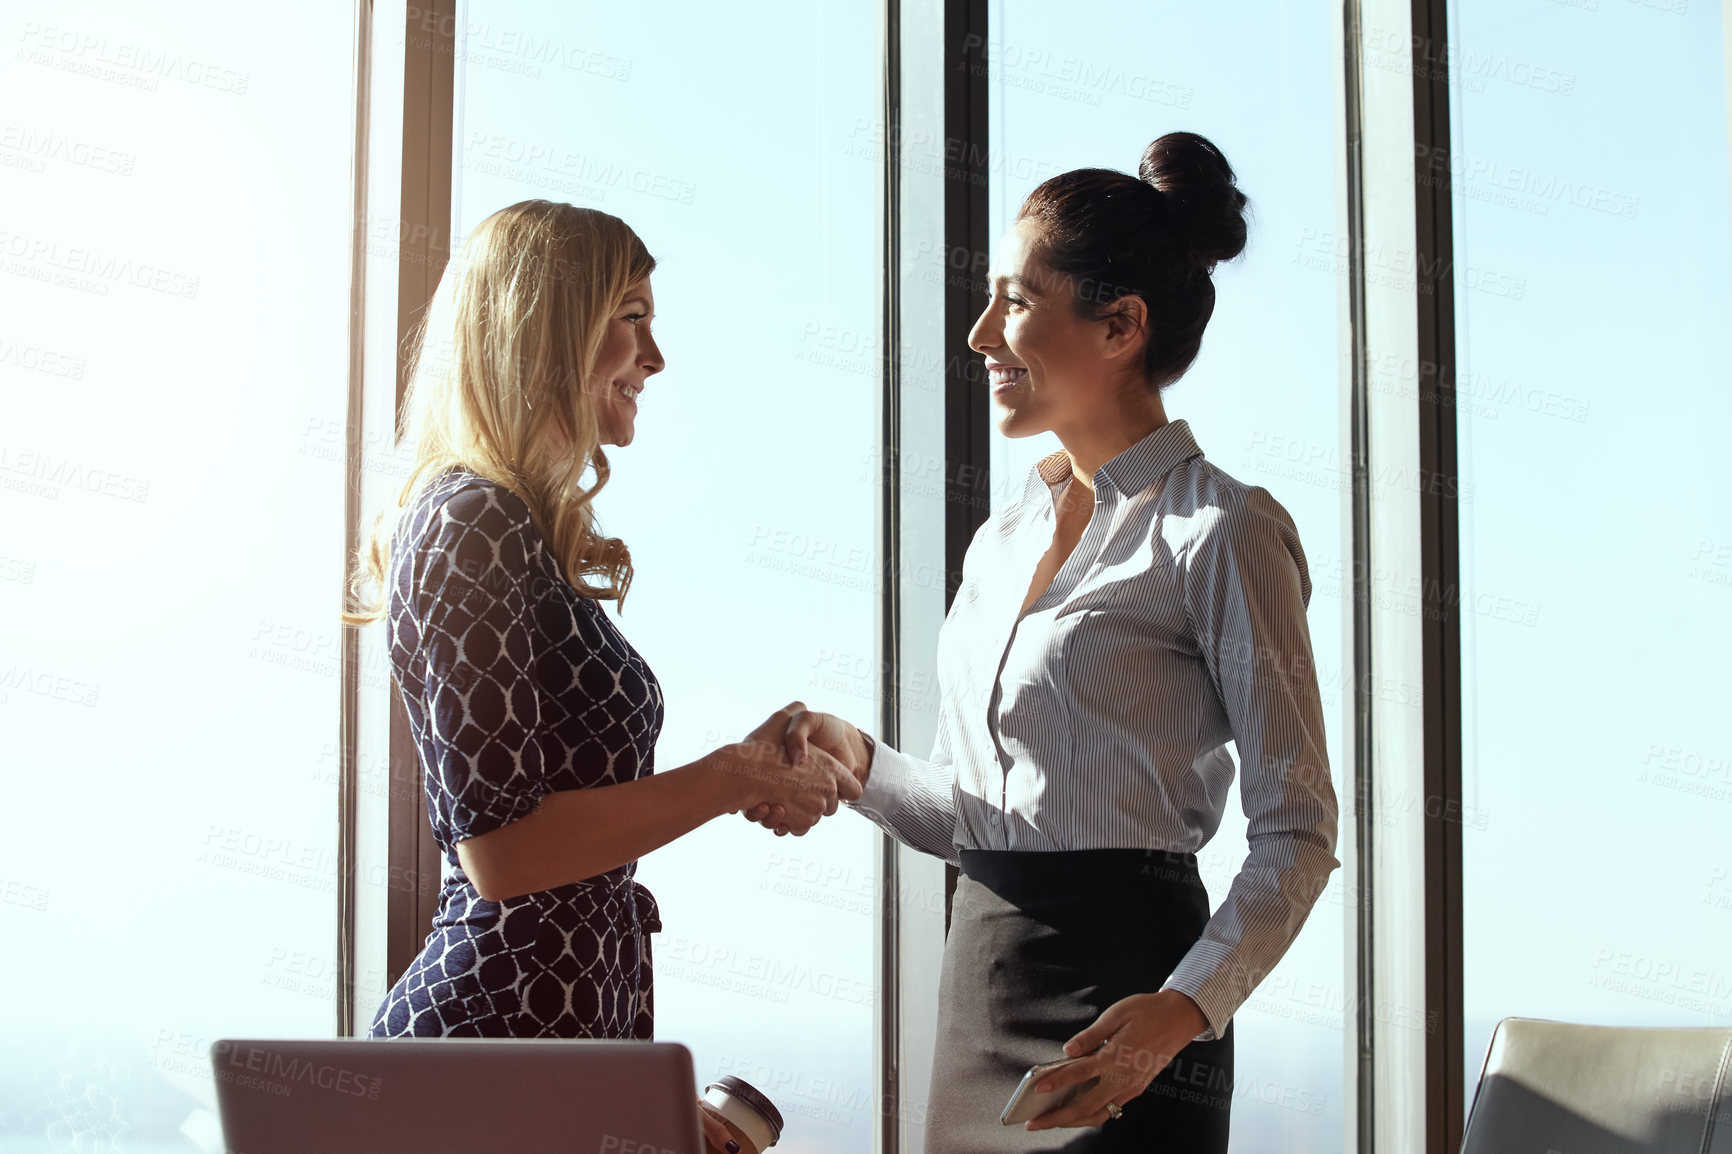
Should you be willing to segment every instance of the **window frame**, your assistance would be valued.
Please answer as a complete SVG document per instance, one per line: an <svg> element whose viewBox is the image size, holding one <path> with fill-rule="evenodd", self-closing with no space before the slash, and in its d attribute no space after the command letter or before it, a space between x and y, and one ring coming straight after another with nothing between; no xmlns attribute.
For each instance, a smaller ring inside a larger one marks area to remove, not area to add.
<svg viewBox="0 0 1732 1154"><path fill-rule="evenodd" d="M1445 819L1461 802L1460 623L1453 596L1460 580L1451 183L1420 158L1449 154L1449 66L1446 0L1343 0L1343 113L1346 141L1347 235L1351 339L1346 385L1351 419L1355 716L1352 823L1343 823L1343 859L1360 890L1351 965L1357 1050L1348 1116L1356 1150L1451 1154L1459 1148L1465 1114L1462 1089L1462 887L1460 823ZM1368 279L1366 253L1412 253L1412 287ZM1370 389L1372 363L1415 364L1414 398ZM1391 1005L1420 1013L1422 1031L1396 1027L1378 1011ZM1388 593L1412 587L1422 591L1418 616L1403 613ZM1416 486L1372 484L1376 476L1416 478ZM1417 686L1417 706L1404 692Z"/></svg>
<svg viewBox="0 0 1732 1154"><path fill-rule="evenodd" d="M338 861L346 871L339 879L336 896L338 910L336 996L337 1035L351 1037L355 1033L358 913L353 878L359 828L358 720L360 695L361 635L356 629L343 629L339 662L338 819ZM357 429L364 415L366 284L366 233L371 107L372 5L364 0L355 5L355 45L353 74L355 113L352 195L348 389L345 423L347 433ZM362 541L363 517L360 486L352 482L345 485L344 536L345 559L355 557ZM356 477L355 439L346 435L344 467L348 478ZM351 566L346 560L343 568L346 591Z"/></svg>

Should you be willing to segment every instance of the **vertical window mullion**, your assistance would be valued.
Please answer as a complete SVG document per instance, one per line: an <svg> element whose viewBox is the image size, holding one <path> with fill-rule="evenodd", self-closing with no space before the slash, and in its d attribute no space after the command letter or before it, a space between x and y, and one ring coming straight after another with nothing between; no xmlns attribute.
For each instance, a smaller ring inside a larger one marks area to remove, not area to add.
<svg viewBox="0 0 1732 1154"><path fill-rule="evenodd" d="M406 349L450 255L455 77L458 25L455 0L427 0L409 6L406 24L402 169L399 229L396 398L399 411L407 384ZM440 859L417 788L391 791L387 879L387 972L393 976L402 972L420 951L437 906L438 887L428 882L439 877ZM389 745L391 766L415 766L418 758L402 706L393 693Z"/></svg>
<svg viewBox="0 0 1732 1154"><path fill-rule="evenodd" d="M1459 579L1455 425L1453 259L1448 182L1438 180L1437 159L1449 146L1448 44L1444 0L1348 0L1349 271L1353 301L1354 543L1355 812L1353 857L1359 888L1355 1021L1358 1148L1446 1154L1459 1146L1462 1124L1461 888L1460 797L1460 628L1453 602ZM1371 365L1413 365L1414 394L1369 388ZM1406 594L1417 588L1420 613L1403 612Z"/></svg>
<svg viewBox="0 0 1732 1154"><path fill-rule="evenodd" d="M901 0L884 0L882 41L884 138L880 224L882 243L880 322L882 409L880 460L895 463L901 460L900 208L901 204ZM878 1101L899 1105L903 1099L901 1049L899 850L897 841L886 833L880 837L877 851L878 901L879 1032L877 1046ZM900 468L893 467L879 471L882 484L881 529L882 600L880 610L880 733L893 747L902 744L902 534ZM900 1108L878 1111L875 1147L881 1154L896 1154L901 1148Z"/></svg>
<svg viewBox="0 0 1732 1154"><path fill-rule="evenodd" d="M946 491L946 606L960 585L963 561L976 529L990 514L988 397L975 376L984 372L968 345L968 334L985 304L984 277L977 274L989 249L990 170L988 164L990 73L987 48L989 17L987 0L947 0L945 7L945 234L944 257ZM947 865L945 908L946 927L958 871ZM959 272L954 257L963 256Z"/></svg>
<svg viewBox="0 0 1732 1154"><path fill-rule="evenodd" d="M366 314L368 159L370 145L372 25L373 11L370 0L356 0L354 86L355 100L348 384L345 448L343 599L347 597L348 583L364 528L361 487ZM357 1010L357 926L359 739L361 636L356 629L342 631L339 689L338 888L338 926L337 1035L353 1036Z"/></svg>
<svg viewBox="0 0 1732 1154"><path fill-rule="evenodd" d="M1425 769L1426 1021L1437 1025L1427 1031L1426 1083L1428 1151L1449 1154L1460 1148L1463 1128L1462 823L1449 815L1459 814L1462 796L1459 520L1455 386L1454 254L1450 181L1435 178L1450 171L1450 85L1446 0L1415 0L1413 181L1416 219L1417 396L1419 435L1422 599L1424 630Z"/></svg>
<svg viewBox="0 0 1732 1154"><path fill-rule="evenodd" d="M1348 436L1351 458L1351 490L1349 504L1349 541L1351 600L1350 637L1353 733L1350 789L1354 800L1352 828L1342 830L1344 864L1353 871L1357 895L1349 956L1357 1006L1376 1005L1375 967L1370 964L1376 927L1371 896L1375 891L1373 857L1375 841L1373 711L1370 594L1370 474L1367 401L1368 367L1364 265L1364 115L1360 84L1362 17L1359 0L1346 0L1343 6L1345 189L1349 326ZM1357 1013L1353 1025L1354 1050L1347 1083L1353 1094L1353 1109L1346 1116L1359 1154L1373 1154L1375 1147L1376 1057L1376 1015Z"/></svg>

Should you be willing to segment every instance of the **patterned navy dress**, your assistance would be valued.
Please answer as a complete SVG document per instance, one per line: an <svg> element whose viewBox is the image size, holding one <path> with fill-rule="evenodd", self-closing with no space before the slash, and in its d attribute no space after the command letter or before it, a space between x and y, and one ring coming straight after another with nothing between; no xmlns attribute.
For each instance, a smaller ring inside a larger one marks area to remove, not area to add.
<svg viewBox="0 0 1732 1154"><path fill-rule="evenodd" d="M626 782L653 772L653 750L664 720L661 690L651 670L594 599L580 595L563 577L525 503L509 490L463 469L449 469L402 512L392 551L389 629L392 664L418 750L432 832L448 863L436 918L422 951L388 993L371 1026L374 1037L449 1036L649 1039L654 1035L650 935L661 928L653 897L634 878L636 862L584 881L496 902L482 899L459 865L454 845L526 816L546 793Z"/></svg>

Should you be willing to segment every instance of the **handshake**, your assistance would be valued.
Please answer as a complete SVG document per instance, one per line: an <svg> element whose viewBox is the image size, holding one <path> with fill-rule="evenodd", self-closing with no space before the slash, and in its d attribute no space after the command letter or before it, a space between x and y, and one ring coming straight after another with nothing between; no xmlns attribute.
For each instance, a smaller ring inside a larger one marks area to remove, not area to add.
<svg viewBox="0 0 1732 1154"><path fill-rule="evenodd" d="M869 773L869 747L857 728L833 715L808 710L797 700L773 714L742 741L718 748L703 759L721 785L728 812L737 812L781 836L792 833L799 837L812 828L821 818L835 814L841 802L858 800Z"/></svg>

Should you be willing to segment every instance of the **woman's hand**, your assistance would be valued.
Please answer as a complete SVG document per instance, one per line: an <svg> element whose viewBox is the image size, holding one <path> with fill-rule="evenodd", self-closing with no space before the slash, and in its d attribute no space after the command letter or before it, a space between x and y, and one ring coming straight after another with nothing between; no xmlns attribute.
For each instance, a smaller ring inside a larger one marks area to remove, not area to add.
<svg viewBox="0 0 1732 1154"><path fill-rule="evenodd" d="M1031 1120L1025 1127L1030 1130L1103 1125L1111 1119L1106 1107L1109 1102L1122 1106L1139 1095L1190 1041L1209 1027L1206 1019L1191 997L1174 989L1157 993L1134 995L1108 1006L1095 1023L1065 1043L1066 1057L1089 1056L1048 1075L1034 1088L1043 1092L1100 1077L1100 1082L1068 1104Z"/></svg>
<svg viewBox="0 0 1732 1154"><path fill-rule="evenodd" d="M722 1115L701 1097L699 1099L700 1119L703 1135L710 1150L722 1154L739 1154L740 1146L732 1137L722 1119Z"/></svg>
<svg viewBox="0 0 1732 1154"><path fill-rule="evenodd" d="M820 748L812 750L796 764L787 754L783 738L794 717L805 711L802 703L795 701L774 714L741 742L723 747L706 756L706 762L723 778L732 809L781 814L778 833L804 834L822 817L835 813L841 800L854 801L861 795L861 785L851 769Z"/></svg>
<svg viewBox="0 0 1732 1154"><path fill-rule="evenodd" d="M810 754L813 746L844 764L863 788L869 773L869 753L865 740L856 727L832 714L807 710L802 703L794 702L789 708L794 710L781 737L786 753L794 765L799 766ZM782 835L789 831L785 811L766 803L747 810L743 816Z"/></svg>

